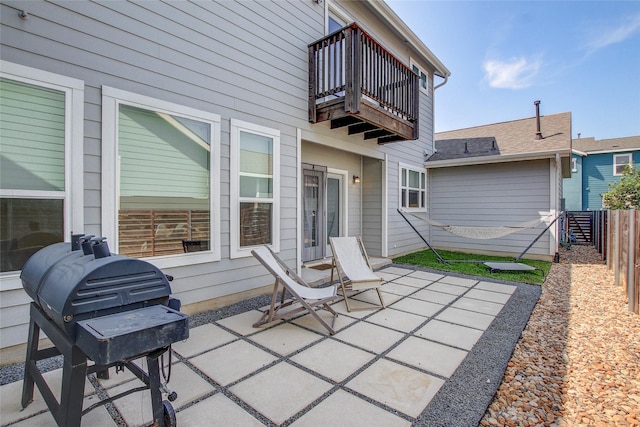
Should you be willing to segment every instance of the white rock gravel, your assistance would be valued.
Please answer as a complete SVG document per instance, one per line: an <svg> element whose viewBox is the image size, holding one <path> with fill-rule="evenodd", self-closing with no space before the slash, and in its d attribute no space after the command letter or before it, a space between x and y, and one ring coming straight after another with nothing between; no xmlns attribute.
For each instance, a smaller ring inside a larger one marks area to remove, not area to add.
<svg viewBox="0 0 640 427"><path fill-rule="evenodd" d="M570 250L562 249L560 264L553 264L542 290L542 294L525 328L510 360L502 382L479 425L485 426L640 426L640 316L628 311L626 296L622 288L614 286L614 275L607 268L600 256L592 246L573 246Z"/></svg>

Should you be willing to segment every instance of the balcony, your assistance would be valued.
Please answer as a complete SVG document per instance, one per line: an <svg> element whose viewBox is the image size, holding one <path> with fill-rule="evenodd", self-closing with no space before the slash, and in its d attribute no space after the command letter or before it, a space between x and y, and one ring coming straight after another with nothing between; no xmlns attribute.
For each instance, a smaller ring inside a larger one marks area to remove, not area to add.
<svg viewBox="0 0 640 427"><path fill-rule="evenodd" d="M364 133L364 140L376 139L378 144L407 140L418 139L419 108L419 83L417 75L356 25L352 24L308 46L309 52L309 122L314 123L330 120L332 129L348 127L348 135Z"/></svg>

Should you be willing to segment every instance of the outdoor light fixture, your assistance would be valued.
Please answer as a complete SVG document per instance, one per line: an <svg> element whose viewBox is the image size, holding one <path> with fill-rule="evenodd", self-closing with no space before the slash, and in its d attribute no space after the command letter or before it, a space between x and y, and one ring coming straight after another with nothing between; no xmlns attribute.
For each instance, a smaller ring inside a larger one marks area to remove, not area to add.
<svg viewBox="0 0 640 427"><path fill-rule="evenodd" d="M360 182L360 177L355 175L353 175L353 183L355 184L359 184Z"/></svg>

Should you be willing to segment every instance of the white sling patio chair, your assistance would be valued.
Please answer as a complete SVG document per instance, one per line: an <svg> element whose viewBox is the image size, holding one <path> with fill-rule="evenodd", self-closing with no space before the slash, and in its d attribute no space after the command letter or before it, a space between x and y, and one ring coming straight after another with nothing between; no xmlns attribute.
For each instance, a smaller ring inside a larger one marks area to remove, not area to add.
<svg viewBox="0 0 640 427"><path fill-rule="evenodd" d="M333 325L338 314L327 304L340 298L337 294L337 285L320 288L311 287L282 261L269 247L265 246L251 251L253 255L276 279L274 284L270 307L253 327L258 327L273 321L287 318L306 310L324 327L333 335L335 331ZM333 315L331 326L316 312L316 308L324 308ZM277 295L282 284L281 300L277 304ZM287 291L292 299L286 300ZM290 305L290 309L284 309Z"/></svg>
<svg viewBox="0 0 640 427"><path fill-rule="evenodd" d="M384 308L384 302L379 288L384 280L376 275L375 275L372 269L362 241L359 237L330 237L330 243L333 256L331 276L331 283L333 283L334 277L334 269L337 274L340 284L346 306L348 311ZM355 291L375 289L380 300L380 305L375 305L364 307L352 308L349 304L347 293L348 290Z"/></svg>

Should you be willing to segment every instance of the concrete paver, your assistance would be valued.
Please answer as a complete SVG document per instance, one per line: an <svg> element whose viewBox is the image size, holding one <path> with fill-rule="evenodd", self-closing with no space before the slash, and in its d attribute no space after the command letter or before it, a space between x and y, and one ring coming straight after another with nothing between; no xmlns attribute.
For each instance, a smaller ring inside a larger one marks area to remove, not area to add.
<svg viewBox="0 0 640 427"><path fill-rule="evenodd" d="M309 314L257 328L252 326L263 314L258 308L191 328L189 340L173 344L174 364L169 388L179 394L173 405L179 425L204 426L215 424L229 426L259 426L269 422L277 425L284 422L297 427L324 425L363 426L408 426L415 422L448 379L453 375L515 291L517 286L391 266L377 272L387 280L381 287L387 308L348 312L342 299L331 306L339 314L334 325L337 333L332 336ZM20 408L22 381L0 386L0 416L2 425L15 422L25 426L51 425L54 421L36 387L35 401L24 410ZM145 389L113 402L128 426L142 425L151 421L150 393ZM111 396L143 384L127 371L115 375L113 367L110 379L98 381L98 389ZM104 407L99 407L83 417L83 425L111 426L116 424ZM352 307L379 303L373 289L350 296ZM44 374L52 389L60 387L61 369ZM87 380L85 407L98 399L94 386ZM318 314L330 321L331 315L322 309Z"/></svg>

